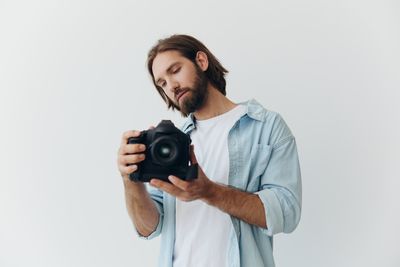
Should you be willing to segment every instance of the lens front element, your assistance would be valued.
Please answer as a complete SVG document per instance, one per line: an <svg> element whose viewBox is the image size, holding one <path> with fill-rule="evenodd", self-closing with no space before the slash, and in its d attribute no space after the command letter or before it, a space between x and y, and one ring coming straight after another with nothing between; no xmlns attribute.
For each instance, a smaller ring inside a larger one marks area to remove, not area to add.
<svg viewBox="0 0 400 267"><path fill-rule="evenodd" d="M171 153L171 146L170 148L169 144L163 144L165 145L160 146L158 152L159 156L163 158L167 158L170 157Z"/></svg>
<svg viewBox="0 0 400 267"><path fill-rule="evenodd" d="M164 166L169 166L175 164L177 160L179 157L179 146L175 138L171 136L164 136L157 138L153 143L153 145L151 149L152 157L157 164Z"/></svg>

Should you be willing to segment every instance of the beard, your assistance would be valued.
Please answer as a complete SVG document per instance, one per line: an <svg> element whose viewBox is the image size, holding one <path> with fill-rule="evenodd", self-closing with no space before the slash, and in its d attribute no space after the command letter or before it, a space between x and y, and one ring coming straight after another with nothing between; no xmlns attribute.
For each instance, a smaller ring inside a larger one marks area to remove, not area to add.
<svg viewBox="0 0 400 267"><path fill-rule="evenodd" d="M183 98L180 104L176 99L176 104L178 108L182 115L182 116L187 117L189 114L194 112L203 106L208 95L208 91L207 89L208 83L208 79L203 71L195 64L196 70L196 75L194 83L192 87L182 88L176 92L176 96L180 91L187 91L186 94L189 94Z"/></svg>

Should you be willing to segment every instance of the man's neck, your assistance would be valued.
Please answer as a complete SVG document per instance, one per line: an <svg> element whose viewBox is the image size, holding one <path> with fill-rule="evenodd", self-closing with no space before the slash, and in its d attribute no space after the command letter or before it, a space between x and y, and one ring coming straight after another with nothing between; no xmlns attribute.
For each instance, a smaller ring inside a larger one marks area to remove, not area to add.
<svg viewBox="0 0 400 267"><path fill-rule="evenodd" d="M205 102L201 108L194 112L194 115L197 120L204 120L212 118L227 112L238 105L234 103L225 96L214 87L209 84L208 89L208 95Z"/></svg>

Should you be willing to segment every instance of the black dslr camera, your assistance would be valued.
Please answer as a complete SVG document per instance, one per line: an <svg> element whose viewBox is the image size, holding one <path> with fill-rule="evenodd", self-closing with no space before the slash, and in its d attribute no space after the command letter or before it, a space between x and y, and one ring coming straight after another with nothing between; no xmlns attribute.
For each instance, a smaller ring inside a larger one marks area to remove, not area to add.
<svg viewBox="0 0 400 267"><path fill-rule="evenodd" d="M128 144L134 144L138 143L146 145L145 160L138 164L138 169L129 176L130 180L138 182L149 182L151 178L157 178L169 182L168 177L169 175L173 175L185 180L189 180L197 178L197 164L189 165L190 157L190 148L191 140L189 136L178 129L174 125L170 120L163 120L153 129L142 131L140 137L132 137L128 139Z"/></svg>

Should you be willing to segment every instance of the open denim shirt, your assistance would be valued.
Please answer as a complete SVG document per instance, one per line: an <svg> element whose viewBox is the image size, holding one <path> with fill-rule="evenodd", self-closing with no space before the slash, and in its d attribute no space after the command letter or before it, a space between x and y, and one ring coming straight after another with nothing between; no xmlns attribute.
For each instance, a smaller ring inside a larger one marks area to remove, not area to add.
<svg viewBox="0 0 400 267"><path fill-rule="evenodd" d="M233 226L228 245L228 266L256 267L260 266L267 267L275 266L273 255L273 235L282 232L289 233L295 229L300 219L301 209L301 177L297 149L295 139L287 125L279 114L265 109L253 99L239 104L246 105L246 112L234 125L228 134L229 163L229 186L241 190L257 194L262 202L265 210L267 228L262 228L247 223L231 216ZM161 234L161 244L159 262L159 266L166 267L172 267L175 236L175 197L154 188L148 187L150 195L156 205L160 215L158 225L155 231L147 237L140 236L146 239L150 239ZM195 119L192 113L181 129L188 134L196 127Z"/></svg>

